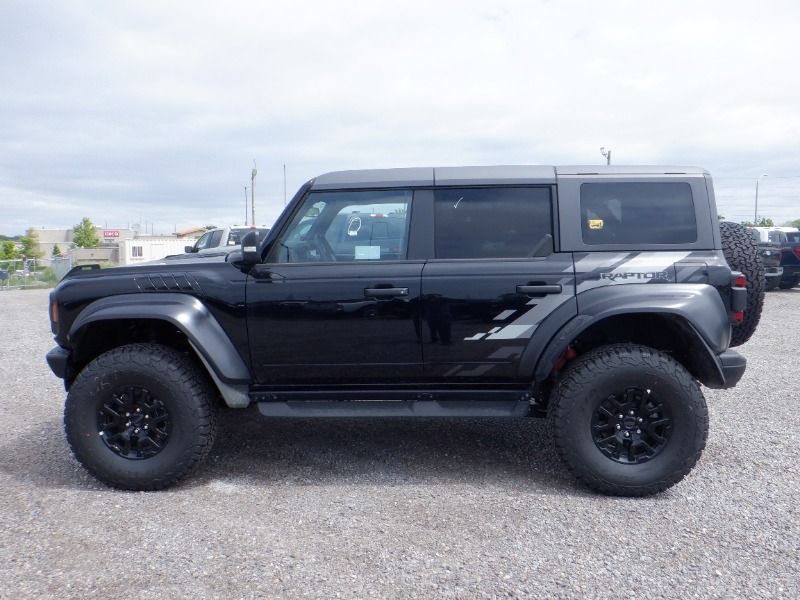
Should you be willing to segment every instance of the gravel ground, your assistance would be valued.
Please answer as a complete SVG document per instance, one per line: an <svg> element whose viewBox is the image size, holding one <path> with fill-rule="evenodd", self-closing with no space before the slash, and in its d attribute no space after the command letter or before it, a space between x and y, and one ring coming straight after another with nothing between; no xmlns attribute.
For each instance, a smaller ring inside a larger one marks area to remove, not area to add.
<svg viewBox="0 0 800 600"><path fill-rule="evenodd" d="M64 391L43 360L52 343L46 318L46 291L0 292L0 597L268 597L496 597L500 596L621 597L800 597L800 518L797 499L800 488L800 422L797 349L800 336L800 289L768 294L762 325L752 340L740 349L750 359L748 371L735 391L705 390L711 410L711 438L699 465L685 481L657 497L634 499L600 497L576 485L559 463L542 420L267 420L251 410L224 413L218 442L204 466L183 484L163 493L112 492L86 475L70 455L62 433L61 416Z"/></svg>

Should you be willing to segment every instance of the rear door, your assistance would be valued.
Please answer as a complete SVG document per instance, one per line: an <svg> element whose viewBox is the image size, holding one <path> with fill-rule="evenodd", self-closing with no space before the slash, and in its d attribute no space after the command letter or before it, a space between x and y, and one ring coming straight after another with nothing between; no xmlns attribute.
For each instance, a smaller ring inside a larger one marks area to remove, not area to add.
<svg viewBox="0 0 800 600"><path fill-rule="evenodd" d="M422 276L422 327L426 379L433 382L455 384L473 381L507 383L517 382L519 360L536 328L552 311L566 303L575 303L572 254L555 252L552 187L547 186L442 187L434 190L431 209L434 225L433 259L426 264Z"/></svg>

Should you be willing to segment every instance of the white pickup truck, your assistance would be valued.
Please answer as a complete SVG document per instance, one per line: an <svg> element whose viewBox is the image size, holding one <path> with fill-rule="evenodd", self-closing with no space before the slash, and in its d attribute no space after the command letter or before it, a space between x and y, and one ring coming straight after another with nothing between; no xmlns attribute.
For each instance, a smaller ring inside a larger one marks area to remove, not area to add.
<svg viewBox="0 0 800 600"><path fill-rule="evenodd" d="M240 242L242 237L248 232L252 230L256 230L259 240L263 239L269 231L269 228L263 228L245 227L224 227L209 230L198 239L193 246L186 246L184 251L188 254L193 254L206 255L220 253L226 254L232 250L240 248Z"/></svg>

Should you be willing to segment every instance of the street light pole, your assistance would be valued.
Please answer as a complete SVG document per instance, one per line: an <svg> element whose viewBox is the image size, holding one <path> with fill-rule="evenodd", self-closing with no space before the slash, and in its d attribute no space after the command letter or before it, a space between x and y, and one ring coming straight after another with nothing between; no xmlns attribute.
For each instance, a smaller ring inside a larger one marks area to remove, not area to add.
<svg viewBox="0 0 800 600"><path fill-rule="evenodd" d="M769 176L766 174L761 174L757 179L755 193L754 219L753 225L756 227L758 226L758 202L759 188L760 178Z"/></svg>
<svg viewBox="0 0 800 600"><path fill-rule="evenodd" d="M254 227L256 226L255 212L254 195L255 178L257 174L256 164L254 159L254 166L251 172L251 226Z"/></svg>
<svg viewBox="0 0 800 600"><path fill-rule="evenodd" d="M248 201L247 190L247 186L244 186L245 210L245 218L244 225L247 226L248 214Z"/></svg>

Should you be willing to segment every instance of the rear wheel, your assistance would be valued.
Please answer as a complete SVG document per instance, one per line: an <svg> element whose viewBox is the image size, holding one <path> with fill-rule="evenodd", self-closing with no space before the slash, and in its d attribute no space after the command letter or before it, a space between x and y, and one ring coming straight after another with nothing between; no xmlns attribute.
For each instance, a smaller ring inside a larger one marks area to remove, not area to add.
<svg viewBox="0 0 800 600"><path fill-rule="evenodd" d="M741 272L746 276L747 300L743 321L733 327L730 346L735 347L744 344L753 335L759 322L763 306L765 289L765 271L761 258L758 253L758 245L747 227L731 222L724 221L719 223L722 242L723 253L730 267L735 271Z"/></svg>
<svg viewBox="0 0 800 600"><path fill-rule="evenodd" d="M678 482L694 467L704 448L708 429L708 415L705 400L697 384L684 367L662 352L646 347L626 344L601 347L581 356L572 363L554 390L550 411L556 446L561 457L578 479L597 491L612 495L643 496L663 491Z"/></svg>
<svg viewBox="0 0 800 600"><path fill-rule="evenodd" d="M175 349L155 344L130 344L104 353L87 365L72 384L66 402L64 420L66 436L76 458L93 476L109 486L132 490L156 490L172 485L191 471L208 453L213 443L215 419L213 390L204 373L187 357Z"/></svg>

